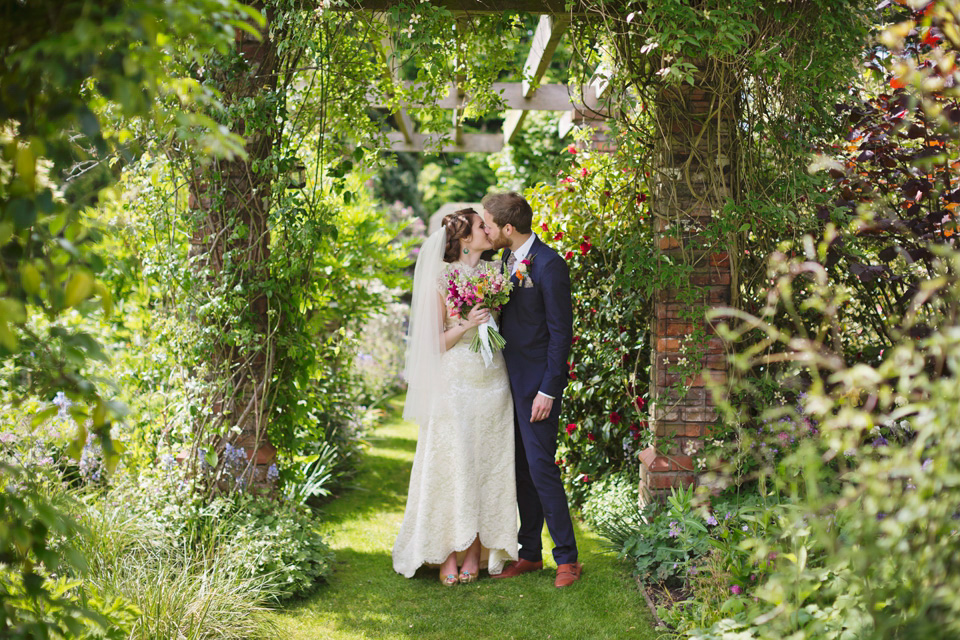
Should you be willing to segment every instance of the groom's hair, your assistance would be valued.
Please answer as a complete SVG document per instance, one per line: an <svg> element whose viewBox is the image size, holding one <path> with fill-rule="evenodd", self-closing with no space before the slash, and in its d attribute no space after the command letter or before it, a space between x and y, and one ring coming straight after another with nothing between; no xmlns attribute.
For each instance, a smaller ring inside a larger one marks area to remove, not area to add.
<svg viewBox="0 0 960 640"><path fill-rule="evenodd" d="M510 223L520 234L528 234L532 232L532 210L528 202L516 192L489 194L482 199L482 206L489 212L497 226L501 228Z"/></svg>

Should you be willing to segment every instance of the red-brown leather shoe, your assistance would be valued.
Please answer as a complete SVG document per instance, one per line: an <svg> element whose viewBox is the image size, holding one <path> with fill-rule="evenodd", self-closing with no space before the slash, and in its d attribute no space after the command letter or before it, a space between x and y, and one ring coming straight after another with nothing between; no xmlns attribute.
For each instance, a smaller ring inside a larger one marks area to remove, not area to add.
<svg viewBox="0 0 960 640"><path fill-rule="evenodd" d="M515 577L528 572L542 570L543 566L542 561L538 562L534 562L521 558L504 569L500 574L492 575L491 578L506 578Z"/></svg>
<svg viewBox="0 0 960 640"><path fill-rule="evenodd" d="M570 564L562 564L558 565L555 583L555 587L560 588L569 586L581 578L582 566L579 562Z"/></svg>

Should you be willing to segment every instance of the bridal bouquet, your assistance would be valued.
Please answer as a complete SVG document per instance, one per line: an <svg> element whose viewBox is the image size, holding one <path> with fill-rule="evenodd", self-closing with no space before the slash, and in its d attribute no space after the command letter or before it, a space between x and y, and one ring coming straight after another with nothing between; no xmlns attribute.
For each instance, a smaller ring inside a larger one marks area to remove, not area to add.
<svg viewBox="0 0 960 640"><path fill-rule="evenodd" d="M448 278L446 299L451 308L451 316L464 317L471 308L478 306L498 312L507 303L513 285L509 278L499 270L494 263L481 263L472 274L459 269L452 270ZM491 317L486 324L480 326L478 332L470 346L473 352L483 351L485 361L488 365L492 356L491 349L499 350L505 345L505 341L498 331L498 327Z"/></svg>

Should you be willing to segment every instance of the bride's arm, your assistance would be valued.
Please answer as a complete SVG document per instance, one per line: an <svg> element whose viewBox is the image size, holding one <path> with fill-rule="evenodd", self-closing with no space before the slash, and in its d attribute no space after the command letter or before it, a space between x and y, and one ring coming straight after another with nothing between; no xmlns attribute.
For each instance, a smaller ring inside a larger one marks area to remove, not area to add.
<svg viewBox="0 0 960 640"><path fill-rule="evenodd" d="M459 319L458 323L443 332L445 348L447 351L454 346L470 328L475 327L486 322L490 312L486 309L475 307L468 314L466 318ZM442 302L441 297L440 314L441 314L440 323L441 327L445 326L443 315L446 311L446 307Z"/></svg>

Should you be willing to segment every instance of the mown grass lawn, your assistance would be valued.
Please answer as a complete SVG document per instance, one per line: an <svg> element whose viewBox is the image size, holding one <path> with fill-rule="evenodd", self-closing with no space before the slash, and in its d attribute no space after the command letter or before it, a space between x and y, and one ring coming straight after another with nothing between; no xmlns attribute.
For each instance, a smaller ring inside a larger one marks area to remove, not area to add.
<svg viewBox="0 0 960 640"><path fill-rule="evenodd" d="M415 450L417 427L399 419L399 401L391 406L392 414L370 439L372 447L365 456L353 488L327 506L324 524L325 534L336 554L336 571L329 584L319 588L312 596L269 615L281 630L281 640L331 639L458 638L521 639L652 639L658 637L640 594L622 566L604 549L603 540L582 526L576 528L584 574L582 581L562 591L553 587L554 567L550 553L544 553L549 569L510 580L491 580L484 571L477 583L446 588L439 584L435 569L423 569L411 580L393 572L390 552L403 515L409 472ZM552 546L545 529L545 550Z"/></svg>

